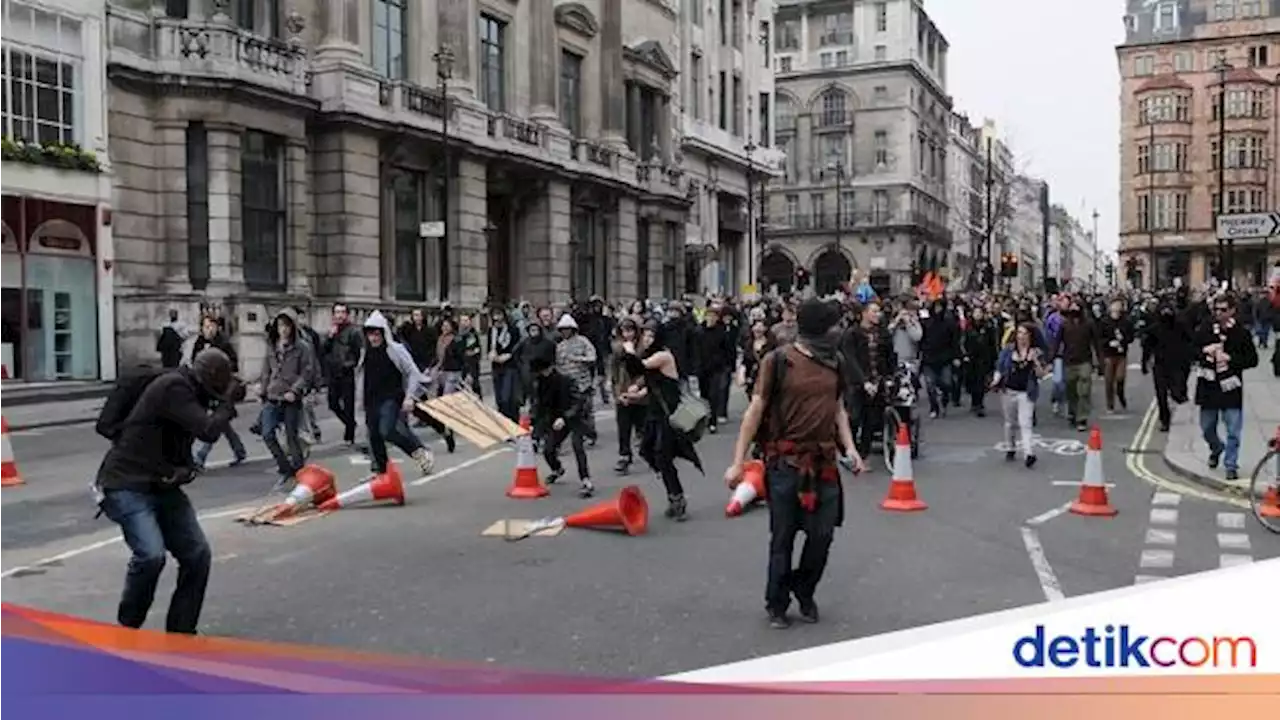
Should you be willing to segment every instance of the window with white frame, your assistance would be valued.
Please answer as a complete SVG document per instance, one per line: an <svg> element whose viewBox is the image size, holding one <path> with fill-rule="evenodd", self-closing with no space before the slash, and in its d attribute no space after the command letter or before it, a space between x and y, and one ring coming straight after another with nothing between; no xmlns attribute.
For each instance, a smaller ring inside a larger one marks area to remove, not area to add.
<svg viewBox="0 0 1280 720"><path fill-rule="evenodd" d="M847 120L846 115L846 100L844 91L832 88L824 92L821 98L821 107L820 126L827 126L844 124Z"/></svg>
<svg viewBox="0 0 1280 720"><path fill-rule="evenodd" d="M823 154L823 169L833 171L838 167L843 168L844 164L845 146L845 135L842 133L824 135L822 140Z"/></svg>
<svg viewBox="0 0 1280 720"><path fill-rule="evenodd" d="M787 56L778 58L778 66L777 71L780 73L788 73L792 72L793 66L793 61L792 57Z"/></svg>
<svg viewBox="0 0 1280 720"><path fill-rule="evenodd" d="M1206 51L1206 61L1205 70L1213 70L1227 62L1227 49L1213 49Z"/></svg>
<svg viewBox="0 0 1280 720"><path fill-rule="evenodd" d="M405 79L408 75L408 58L405 52L405 33L407 25L407 0L372 0L373 14L372 41L373 45L372 60L373 69L382 76L392 79Z"/></svg>
<svg viewBox="0 0 1280 720"><path fill-rule="evenodd" d="M785 202L785 212L786 220L789 225L794 225L799 215L799 196L794 194L786 195Z"/></svg>
<svg viewBox="0 0 1280 720"><path fill-rule="evenodd" d="M242 135L241 152L241 216L244 274L245 280L250 287L272 289L283 286L285 274L285 222L286 216L284 162L284 142L277 136L255 131L247 131Z"/></svg>
<svg viewBox="0 0 1280 720"><path fill-rule="evenodd" d="M11 1L4 3L3 48L0 58L0 77L3 92L2 131L6 137L44 143L79 143L83 132L80 121L83 101L83 51L80 22L72 18L42 10L29 5Z"/></svg>
<svg viewBox="0 0 1280 720"><path fill-rule="evenodd" d="M835 66L834 57L834 53L826 52L820 54L820 64L822 69L829 69Z"/></svg>
<svg viewBox="0 0 1280 720"><path fill-rule="evenodd" d="M1156 32L1168 32L1176 30L1178 26L1178 11L1177 4L1173 2L1164 2L1158 6L1153 16L1153 27Z"/></svg>
<svg viewBox="0 0 1280 720"><path fill-rule="evenodd" d="M1261 0L1239 0L1237 8L1237 16L1242 19L1258 17L1262 16L1262 4Z"/></svg>
<svg viewBox="0 0 1280 720"><path fill-rule="evenodd" d="M1189 96L1182 94L1163 94L1143 98L1139 104L1139 124L1145 124L1167 122L1189 122L1190 102Z"/></svg>
<svg viewBox="0 0 1280 720"><path fill-rule="evenodd" d="M1235 14L1235 8L1236 0L1216 0L1211 16L1213 20L1221 21L1234 19Z"/></svg>
<svg viewBox="0 0 1280 720"><path fill-rule="evenodd" d="M855 195L854 191L842 191L839 200L839 210L842 225L849 226L853 224L855 215Z"/></svg>
<svg viewBox="0 0 1280 720"><path fill-rule="evenodd" d="M1265 67L1269 65L1269 48L1267 44L1250 46L1247 51L1248 65L1251 67Z"/></svg>
<svg viewBox="0 0 1280 720"><path fill-rule="evenodd" d="M888 23L888 2L881 1L876 3L876 32L886 32Z"/></svg>
<svg viewBox="0 0 1280 720"><path fill-rule="evenodd" d="M1150 55L1144 55L1135 57L1134 64L1134 76L1148 76L1153 74L1154 70L1154 57Z"/></svg>
<svg viewBox="0 0 1280 720"><path fill-rule="evenodd" d="M885 166L888 162L889 147L888 146L888 132L885 130L876 130L874 134L874 160L877 166Z"/></svg>
<svg viewBox="0 0 1280 720"><path fill-rule="evenodd" d="M823 19L824 31L818 41L821 46L847 45L852 43L852 14L848 12L827 14Z"/></svg>
<svg viewBox="0 0 1280 720"><path fill-rule="evenodd" d="M820 226L825 216L825 196L821 193L811 193L810 198L811 214L815 224Z"/></svg>
<svg viewBox="0 0 1280 720"><path fill-rule="evenodd" d="M843 67L849 64L848 61L848 52L844 50L835 52L835 67Z"/></svg>
<svg viewBox="0 0 1280 720"><path fill-rule="evenodd" d="M791 19L776 23L774 47L775 51L799 50L800 46L800 35L801 25L799 20Z"/></svg>
<svg viewBox="0 0 1280 720"><path fill-rule="evenodd" d="M890 211L889 195L887 190L877 189L873 195L873 204L874 220L878 223L888 220Z"/></svg>
<svg viewBox="0 0 1280 720"><path fill-rule="evenodd" d="M1190 72L1194 71L1194 57L1192 53L1188 51L1179 51L1174 54L1174 66L1175 72Z"/></svg>

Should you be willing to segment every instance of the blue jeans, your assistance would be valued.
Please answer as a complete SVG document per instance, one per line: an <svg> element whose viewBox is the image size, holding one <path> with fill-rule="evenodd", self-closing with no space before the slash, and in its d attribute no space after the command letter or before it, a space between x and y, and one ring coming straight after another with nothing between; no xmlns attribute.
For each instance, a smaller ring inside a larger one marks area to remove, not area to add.
<svg viewBox="0 0 1280 720"><path fill-rule="evenodd" d="M261 413L262 435L267 448L276 462L278 471L281 475L291 477L302 468L305 462L299 434L301 415L301 402L297 401L290 403L280 401L264 403ZM280 444L276 433L282 423L284 427L288 452L287 456Z"/></svg>
<svg viewBox="0 0 1280 720"><path fill-rule="evenodd" d="M365 420L370 452L372 458L371 467L372 473L379 474L385 472L388 464L387 441L391 442L404 452L410 454L423 447L421 441L409 428L399 401L393 398L380 401L366 401L366 416Z"/></svg>
<svg viewBox="0 0 1280 720"><path fill-rule="evenodd" d="M1052 381L1051 402L1056 403L1061 403L1065 401L1066 391L1066 379L1065 366L1063 358L1059 357L1053 359L1052 368Z"/></svg>
<svg viewBox="0 0 1280 720"><path fill-rule="evenodd" d="M931 412L937 414L940 410L940 404L950 397L950 390L953 380L952 365L949 363L938 367L926 365L922 367L922 376L927 392Z"/></svg>
<svg viewBox="0 0 1280 720"><path fill-rule="evenodd" d="M141 628L154 600L155 591L166 560L166 552L173 555L179 564L176 588L171 599L166 621L167 632L195 634L210 573L211 550L188 498L180 488L173 487L151 492L115 489L105 491L101 507L107 517L121 527L124 540L132 553L118 610L118 622L125 627Z"/></svg>
<svg viewBox="0 0 1280 720"><path fill-rule="evenodd" d="M223 435L230 445L237 460L243 461L247 456L247 452L239 434L229 425ZM197 442L197 448L194 453L194 459L197 467L204 467L208 457L213 447L214 443Z"/></svg>
<svg viewBox="0 0 1280 720"><path fill-rule="evenodd" d="M1268 343L1271 331L1271 326L1269 321L1259 321L1255 323L1254 332L1258 344L1266 348Z"/></svg>
<svg viewBox="0 0 1280 720"><path fill-rule="evenodd" d="M519 422L517 389L518 385L518 371L509 362L507 366L493 366L491 377L493 383L495 400L500 413L514 422Z"/></svg>
<svg viewBox="0 0 1280 720"><path fill-rule="evenodd" d="M1200 410L1200 425L1203 437L1213 454L1222 453L1223 468L1228 471L1238 471L1240 438L1243 422L1242 408L1218 409L1201 408ZM1218 433L1218 424L1220 419L1226 427L1227 435L1225 447Z"/></svg>

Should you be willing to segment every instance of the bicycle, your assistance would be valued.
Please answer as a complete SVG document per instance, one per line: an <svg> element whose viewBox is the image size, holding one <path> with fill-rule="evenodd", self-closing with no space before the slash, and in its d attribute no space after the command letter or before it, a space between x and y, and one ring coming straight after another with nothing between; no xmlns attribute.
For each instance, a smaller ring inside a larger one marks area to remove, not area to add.
<svg viewBox="0 0 1280 720"><path fill-rule="evenodd" d="M881 431L872 441L879 440L886 469L892 474L894 465L898 427L905 423L907 428L910 442L910 454L912 459L918 458L920 453L922 424L920 414L914 409L917 402L920 385L919 375L915 368L907 363L901 363L895 374L884 382L881 392L886 401L882 413Z"/></svg>
<svg viewBox="0 0 1280 720"><path fill-rule="evenodd" d="M1254 516L1262 526L1272 533L1280 534L1280 428L1277 428L1277 435L1268 441L1268 451L1256 466L1251 476L1249 491L1250 506ZM1265 470L1269 463L1274 463L1274 471L1268 474Z"/></svg>

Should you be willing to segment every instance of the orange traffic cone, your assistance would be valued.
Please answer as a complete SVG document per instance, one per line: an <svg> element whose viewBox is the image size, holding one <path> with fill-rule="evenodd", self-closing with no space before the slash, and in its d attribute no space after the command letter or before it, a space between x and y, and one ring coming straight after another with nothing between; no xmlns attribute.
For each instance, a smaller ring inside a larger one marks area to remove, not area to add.
<svg viewBox="0 0 1280 720"><path fill-rule="evenodd" d="M647 531L648 507L644 495L637 486L631 485L623 488L618 497L613 500L602 502L564 518L564 524L569 527L582 528L622 528L628 535L635 536L642 535Z"/></svg>
<svg viewBox="0 0 1280 720"><path fill-rule="evenodd" d="M1099 428L1095 424L1090 433L1086 454L1084 473L1078 498L1071 506L1070 512L1081 515L1109 517L1117 515L1117 510L1110 505L1103 475L1101 451L1102 451L1102 440Z"/></svg>
<svg viewBox="0 0 1280 720"><path fill-rule="evenodd" d="M900 512L921 511L927 509L927 504L918 498L914 484L911 454L910 437L905 423L899 423L895 446L893 477L886 497L880 505L881 509Z"/></svg>
<svg viewBox="0 0 1280 720"><path fill-rule="evenodd" d="M402 477L397 464L389 460L387 470L370 480L325 501L319 505L318 510L325 512L352 507L358 504L389 500L400 506L405 505L405 498Z"/></svg>
<svg viewBox="0 0 1280 720"><path fill-rule="evenodd" d="M307 464L296 475L296 484L284 502L275 506L258 518L258 522L270 522L291 517L314 506L322 505L336 497L336 479L334 474L324 467L314 464Z"/></svg>
<svg viewBox="0 0 1280 720"><path fill-rule="evenodd" d="M1280 519L1280 493L1275 486L1271 486L1266 492L1258 508L1258 514L1262 517Z"/></svg>
<svg viewBox="0 0 1280 720"><path fill-rule="evenodd" d="M726 517L735 517L741 515L744 509L757 500L765 498L766 492L763 461L757 460L752 460L745 463L742 481L737 485L732 494L731 499L725 510Z"/></svg>
<svg viewBox="0 0 1280 720"><path fill-rule="evenodd" d="M6 420L0 415L0 486L7 487L25 484L18 471L9 435L10 431Z"/></svg>
<svg viewBox="0 0 1280 720"><path fill-rule="evenodd" d="M538 473L536 454L531 433L531 420L525 413L520 420L520 427L525 432L516 438L517 458L513 481L506 493L509 498L524 499L537 499L549 495L549 490L541 483Z"/></svg>

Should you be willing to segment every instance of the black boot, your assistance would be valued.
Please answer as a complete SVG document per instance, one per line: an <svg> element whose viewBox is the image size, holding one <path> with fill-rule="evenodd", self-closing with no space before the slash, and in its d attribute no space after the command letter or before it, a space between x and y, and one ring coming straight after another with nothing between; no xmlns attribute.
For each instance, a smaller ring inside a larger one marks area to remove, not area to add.
<svg viewBox="0 0 1280 720"><path fill-rule="evenodd" d="M687 505L684 495L677 495L669 496L669 505L665 513L666 516L679 522L687 521Z"/></svg>
<svg viewBox="0 0 1280 720"><path fill-rule="evenodd" d="M1119 404L1123 410L1127 410L1127 402L1125 392L1125 386L1124 382L1118 382L1116 393Z"/></svg>
<svg viewBox="0 0 1280 720"><path fill-rule="evenodd" d="M615 472L620 475L625 475L629 473L629 468L633 461L631 457L624 456L619 458L615 466Z"/></svg>

